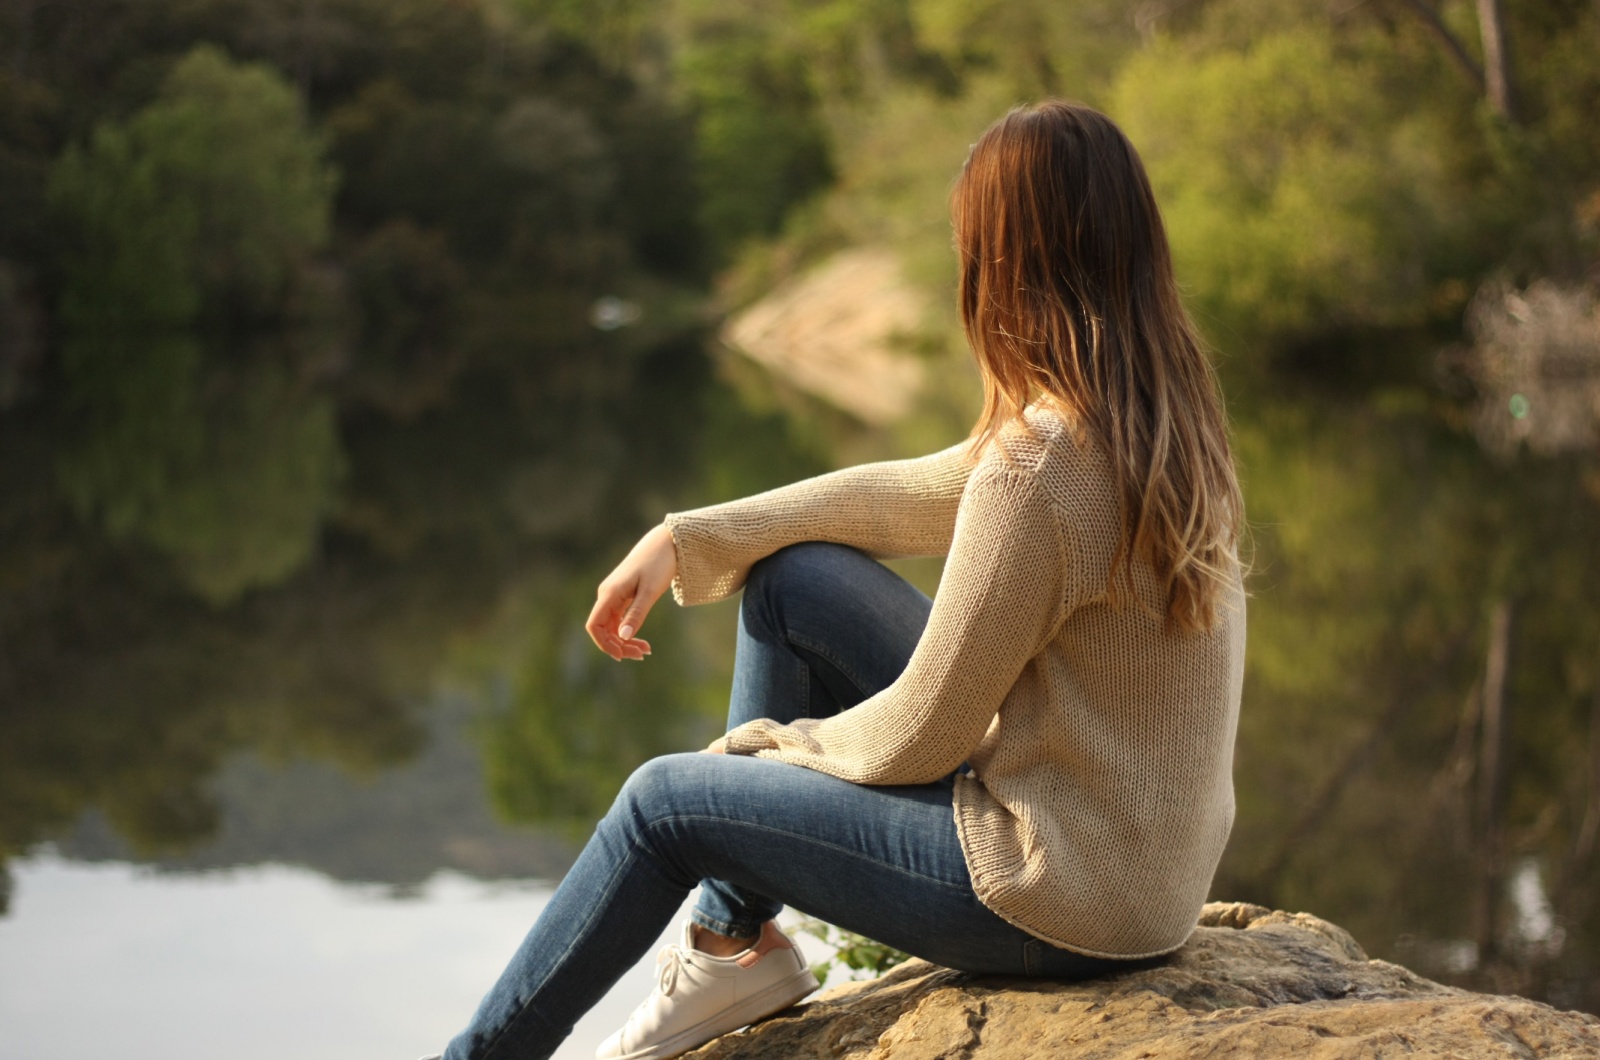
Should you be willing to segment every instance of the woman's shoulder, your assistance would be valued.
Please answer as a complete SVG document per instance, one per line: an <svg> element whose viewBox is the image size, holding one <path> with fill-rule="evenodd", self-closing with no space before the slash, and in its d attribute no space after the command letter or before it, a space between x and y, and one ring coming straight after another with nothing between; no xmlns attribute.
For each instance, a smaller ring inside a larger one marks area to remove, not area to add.
<svg viewBox="0 0 1600 1060"><path fill-rule="evenodd" d="M1062 524L1074 528L1074 534L1113 540L1120 531L1120 503L1115 484L1115 473L1104 449L1089 432L1051 406L1030 404L1022 417L1005 425L986 447L973 470L971 482L980 482L994 475L1027 481L1028 493L1049 506Z"/></svg>
<svg viewBox="0 0 1600 1060"><path fill-rule="evenodd" d="M1021 416L1010 421L998 432L978 460L978 468L1010 471L1059 483L1069 480L1102 479L1110 474L1111 468L1102 448L1085 428L1052 404L1036 402L1026 407Z"/></svg>

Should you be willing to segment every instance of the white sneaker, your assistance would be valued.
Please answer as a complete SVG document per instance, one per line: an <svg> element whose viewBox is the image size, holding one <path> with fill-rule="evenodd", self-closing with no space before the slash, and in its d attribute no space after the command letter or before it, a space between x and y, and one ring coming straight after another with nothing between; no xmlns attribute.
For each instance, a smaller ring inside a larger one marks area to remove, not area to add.
<svg viewBox="0 0 1600 1060"><path fill-rule="evenodd" d="M596 1052L596 1060L668 1060L715 1038L793 1005L819 986L794 942L769 920L753 946L731 957L716 957L693 948L693 921L685 923L681 943L665 947L657 957L658 988L632 1014L622 1028L603 1042Z"/></svg>

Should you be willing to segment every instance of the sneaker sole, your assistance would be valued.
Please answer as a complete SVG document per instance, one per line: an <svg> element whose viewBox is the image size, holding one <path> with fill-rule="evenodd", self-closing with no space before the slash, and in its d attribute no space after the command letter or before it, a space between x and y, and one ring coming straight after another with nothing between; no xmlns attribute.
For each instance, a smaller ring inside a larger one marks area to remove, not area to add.
<svg viewBox="0 0 1600 1060"><path fill-rule="evenodd" d="M818 989L817 979L807 968L802 970L707 1020L654 1045L619 1056L615 1060L670 1060L713 1039L790 1007Z"/></svg>

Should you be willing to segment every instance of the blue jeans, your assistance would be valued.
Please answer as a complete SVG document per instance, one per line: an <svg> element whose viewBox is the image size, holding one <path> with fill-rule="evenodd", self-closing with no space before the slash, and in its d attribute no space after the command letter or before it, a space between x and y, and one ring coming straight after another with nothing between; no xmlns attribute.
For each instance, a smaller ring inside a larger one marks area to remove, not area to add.
<svg viewBox="0 0 1600 1060"><path fill-rule="evenodd" d="M445 1060L529 1060L548 1057L624 972L644 957L696 884L703 888L693 919L721 935L752 936L785 905L946 966L980 973L1085 978L1131 963L1086 957L1041 941L990 912L975 895L955 831L951 778L923 786L868 787L790 764L752 757L687 753L654 758L634 772L466 1030L449 1044ZM931 599L857 549L807 542L781 550L754 566L743 590L729 727L757 718L824 717L853 706L892 682L907 663L928 618Z"/></svg>

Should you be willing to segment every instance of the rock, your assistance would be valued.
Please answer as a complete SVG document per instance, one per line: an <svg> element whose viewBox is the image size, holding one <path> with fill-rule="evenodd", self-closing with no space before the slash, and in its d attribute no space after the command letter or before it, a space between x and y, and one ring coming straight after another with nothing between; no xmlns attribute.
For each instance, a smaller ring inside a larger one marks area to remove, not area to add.
<svg viewBox="0 0 1600 1060"><path fill-rule="evenodd" d="M687 1055L694 1060L1017 1060L1057 1056L1098 1060L1143 1058L1294 1057L1298 1060L1386 1057L1600 1058L1600 1019L1515 997L1486 995L1440 985L1389 962L1369 959L1348 932L1317 917L1242 903L1211 903L1190 941L1169 958L1152 966L1079 983L968 975L915 960L871 982L845 984L740 1033L724 1036Z"/></svg>
<svg viewBox="0 0 1600 1060"><path fill-rule="evenodd" d="M871 424L886 424L902 418L909 410L924 375L921 360L900 348L900 340L916 331L927 309L920 291L904 279L897 256L884 248L857 248L840 252L807 273L782 284L765 297L729 320L723 331L723 340L797 387Z"/></svg>

